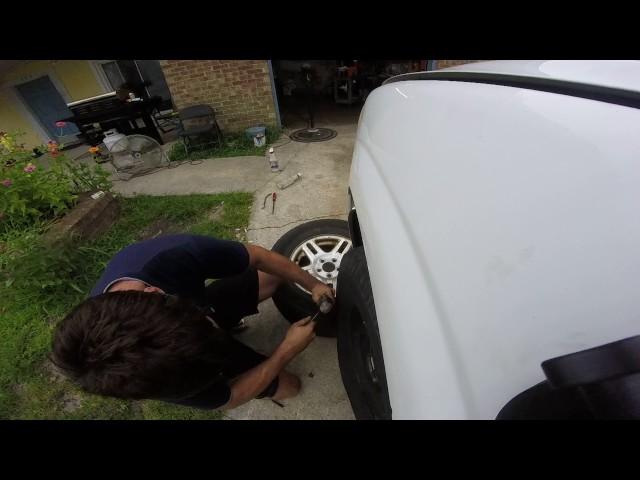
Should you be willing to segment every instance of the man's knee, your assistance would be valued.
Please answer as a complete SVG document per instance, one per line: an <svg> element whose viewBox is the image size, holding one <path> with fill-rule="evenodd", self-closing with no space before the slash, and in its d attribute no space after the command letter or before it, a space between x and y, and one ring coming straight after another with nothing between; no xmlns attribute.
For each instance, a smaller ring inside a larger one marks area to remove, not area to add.
<svg viewBox="0 0 640 480"><path fill-rule="evenodd" d="M259 271L258 273L259 283L259 301L262 301L266 299L271 297L279 287L281 285L286 281L280 277L263 272Z"/></svg>
<svg viewBox="0 0 640 480"><path fill-rule="evenodd" d="M276 400L280 400L295 397L300 392L301 388L301 380L297 376L283 370L279 375L278 382L278 388L272 398L272 399Z"/></svg>

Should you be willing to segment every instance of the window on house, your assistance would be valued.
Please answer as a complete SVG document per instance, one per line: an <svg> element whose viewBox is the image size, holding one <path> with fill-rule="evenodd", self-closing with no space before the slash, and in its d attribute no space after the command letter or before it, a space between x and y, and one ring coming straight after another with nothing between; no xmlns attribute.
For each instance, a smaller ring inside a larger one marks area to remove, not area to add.
<svg viewBox="0 0 640 480"><path fill-rule="evenodd" d="M108 62L101 63L101 66L106 76L111 87L112 91L114 91L122 85L125 81L122 73L116 61L110 61Z"/></svg>

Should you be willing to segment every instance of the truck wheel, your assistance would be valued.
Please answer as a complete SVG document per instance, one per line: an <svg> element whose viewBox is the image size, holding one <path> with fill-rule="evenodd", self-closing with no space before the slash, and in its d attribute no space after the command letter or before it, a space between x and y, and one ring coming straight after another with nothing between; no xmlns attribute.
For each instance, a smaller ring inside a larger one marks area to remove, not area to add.
<svg viewBox="0 0 640 480"><path fill-rule="evenodd" d="M363 246L351 250L342 260L339 289L337 294L338 308L338 330L337 343L339 364L343 382L351 403L356 419L391 419L391 411L382 352L372 291Z"/></svg>
<svg viewBox="0 0 640 480"><path fill-rule="evenodd" d="M272 249L288 258L317 279L332 286L336 291L342 258L352 248L347 221L334 219L312 221L298 226L289 231L276 242ZM297 284L287 283L279 288L273 296L273 301L278 309L286 319L292 323L316 312L318 307L312 300L309 292ZM319 316L316 331L317 335L327 337L335 337L337 332L335 319L337 307L327 315Z"/></svg>

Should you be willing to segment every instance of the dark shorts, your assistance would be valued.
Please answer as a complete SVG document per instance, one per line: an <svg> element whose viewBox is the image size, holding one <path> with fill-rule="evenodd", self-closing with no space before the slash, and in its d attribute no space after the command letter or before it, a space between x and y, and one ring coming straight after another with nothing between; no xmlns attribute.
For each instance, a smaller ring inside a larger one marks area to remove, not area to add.
<svg viewBox="0 0 640 480"><path fill-rule="evenodd" d="M259 291L258 273L256 269L250 268L243 273L239 275L213 281L205 290L205 301L213 310L212 316L218 326L224 330L229 331L245 317L258 313Z"/></svg>
<svg viewBox="0 0 640 480"><path fill-rule="evenodd" d="M212 318L221 329L229 331L245 317L258 313L259 291L258 273L256 269L251 268L239 275L217 280L206 287L206 301L208 306L212 308ZM231 339L234 346L233 353L232 365L226 374L227 378L233 378L247 371L261 363L268 358L235 339ZM271 383L257 398L272 397L278 389L278 376Z"/></svg>

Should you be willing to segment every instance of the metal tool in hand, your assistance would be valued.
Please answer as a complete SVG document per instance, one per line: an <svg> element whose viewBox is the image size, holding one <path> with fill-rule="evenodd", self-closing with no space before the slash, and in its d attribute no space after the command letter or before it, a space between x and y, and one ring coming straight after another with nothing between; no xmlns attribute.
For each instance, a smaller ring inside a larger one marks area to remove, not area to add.
<svg viewBox="0 0 640 480"><path fill-rule="evenodd" d="M311 319L311 321L315 321L315 320L320 313L325 314L327 314L332 310L333 306L333 302L327 297L323 295L320 302L318 310L315 314Z"/></svg>

